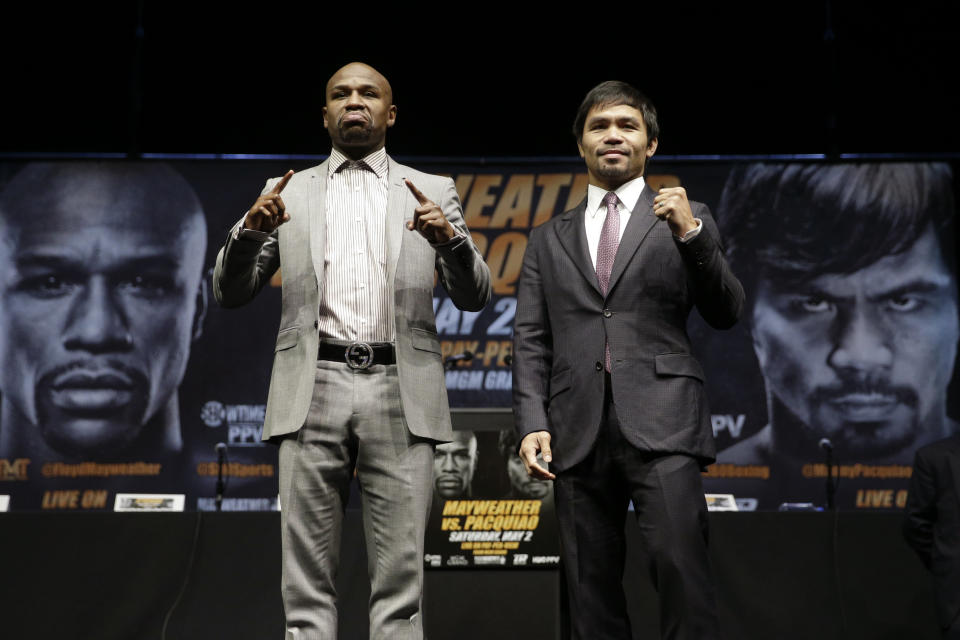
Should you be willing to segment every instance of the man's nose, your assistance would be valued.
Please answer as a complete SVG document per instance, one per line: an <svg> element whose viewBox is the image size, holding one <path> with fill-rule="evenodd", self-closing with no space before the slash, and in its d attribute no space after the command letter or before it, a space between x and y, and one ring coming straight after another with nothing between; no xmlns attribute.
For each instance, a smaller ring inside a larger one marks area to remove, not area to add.
<svg viewBox="0 0 960 640"><path fill-rule="evenodd" d="M441 468L442 471L456 471L456 466L454 463L454 456L451 454L445 454L442 459L442 463Z"/></svg>
<svg viewBox="0 0 960 640"><path fill-rule="evenodd" d="M610 126L604 133L603 142L608 144L621 142L623 138L622 132L620 131L618 127Z"/></svg>
<svg viewBox="0 0 960 640"><path fill-rule="evenodd" d="M858 308L845 313L841 312L838 317L837 335L835 339L835 346L829 358L829 364L836 369L851 370L857 372L867 372L890 367L893 362L893 352L890 344L891 340L890 330L884 326L883 320L876 311Z"/></svg>
<svg viewBox="0 0 960 640"><path fill-rule="evenodd" d="M133 343L124 311L114 298L105 277L93 277L72 302L67 325L63 338L66 349L87 351L93 353L124 351L129 350Z"/></svg>
<svg viewBox="0 0 960 640"><path fill-rule="evenodd" d="M365 108L365 104L361 98L361 95L359 91L352 91L348 96L345 106L345 108L350 109L361 109Z"/></svg>

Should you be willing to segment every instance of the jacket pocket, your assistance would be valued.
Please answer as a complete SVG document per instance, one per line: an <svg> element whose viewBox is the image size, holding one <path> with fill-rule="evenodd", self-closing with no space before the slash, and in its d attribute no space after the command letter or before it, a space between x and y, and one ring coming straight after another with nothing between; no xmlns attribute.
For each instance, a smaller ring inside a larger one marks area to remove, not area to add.
<svg viewBox="0 0 960 640"><path fill-rule="evenodd" d="M437 354L441 354L441 349L440 342L436 334L428 330L417 328L411 328L411 343L414 348L419 350L432 352Z"/></svg>
<svg viewBox="0 0 960 640"><path fill-rule="evenodd" d="M277 352L288 349L296 345L299 340L299 325L296 325L279 331L276 341L275 352Z"/></svg>
<svg viewBox="0 0 960 640"><path fill-rule="evenodd" d="M666 376L686 376L691 377L703 382L705 377L702 367L698 361L691 355L686 353L664 353L655 356L655 371L657 375Z"/></svg>

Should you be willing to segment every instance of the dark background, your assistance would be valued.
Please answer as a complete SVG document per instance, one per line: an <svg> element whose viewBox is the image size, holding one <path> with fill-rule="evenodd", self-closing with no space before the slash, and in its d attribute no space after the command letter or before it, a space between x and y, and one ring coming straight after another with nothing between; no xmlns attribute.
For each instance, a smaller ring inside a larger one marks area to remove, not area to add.
<svg viewBox="0 0 960 640"><path fill-rule="evenodd" d="M109 152L326 154L330 145L319 121L325 83L336 67L357 58L380 68L393 83L400 117L387 146L394 155L542 156L576 154L569 123L585 91L599 81L618 77L648 92L661 112L661 155L950 152L960 149L960 130L953 121L960 108L956 74L956 11L949 2L862 3L833 0L711 5L589 2L570 12L550 3L527 9L520 3L379 4L354 2L256 3L248 10L238 3L131 2L77 3L64 8L37 2L8 3L4 10L4 126L0 152Z"/></svg>

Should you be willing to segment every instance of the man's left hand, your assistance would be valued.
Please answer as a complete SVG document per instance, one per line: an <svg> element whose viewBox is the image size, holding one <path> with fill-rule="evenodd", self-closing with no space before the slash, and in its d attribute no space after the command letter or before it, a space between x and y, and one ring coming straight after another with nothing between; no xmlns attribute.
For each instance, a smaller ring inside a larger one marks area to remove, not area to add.
<svg viewBox="0 0 960 640"><path fill-rule="evenodd" d="M681 238L688 232L698 227L696 220L693 216L685 189L681 187L672 187L659 190L658 195L654 198L653 211L659 219L666 220L673 234Z"/></svg>
<svg viewBox="0 0 960 640"><path fill-rule="evenodd" d="M420 205L414 211L413 219L407 222L407 229L412 230L416 229L425 239L434 244L441 244L449 241L455 237L455 230L444 215L442 209L428 198L416 187L408 179L405 183Z"/></svg>

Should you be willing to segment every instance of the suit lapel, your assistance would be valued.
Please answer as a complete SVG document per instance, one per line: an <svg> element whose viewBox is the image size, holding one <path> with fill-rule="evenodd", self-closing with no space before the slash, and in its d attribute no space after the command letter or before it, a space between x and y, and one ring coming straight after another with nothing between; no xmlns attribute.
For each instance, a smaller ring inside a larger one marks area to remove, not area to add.
<svg viewBox="0 0 960 640"><path fill-rule="evenodd" d="M585 278L596 291L600 293L596 272L590 257L586 234L584 219L587 202L585 198L578 206L562 215L556 229L557 236L561 245Z"/></svg>
<svg viewBox="0 0 960 640"><path fill-rule="evenodd" d="M313 261L313 272L317 279L317 291L321 290L323 279L324 259L326 254L327 238L327 160L325 160L311 170L309 191L307 195L307 236L310 240L309 245L310 255L306 258Z"/></svg>
<svg viewBox="0 0 960 640"><path fill-rule="evenodd" d="M392 290L394 286L394 281L402 244L405 219L408 211L412 218L413 206L408 207L404 206L407 197L410 193L404 182L404 167L388 156L388 200L385 218L387 251L388 285Z"/></svg>
<svg viewBox="0 0 960 640"><path fill-rule="evenodd" d="M655 195L648 184L643 190L632 213L619 244L612 269L608 290L608 296L613 290L639 246L658 220L653 213L652 206Z"/></svg>

